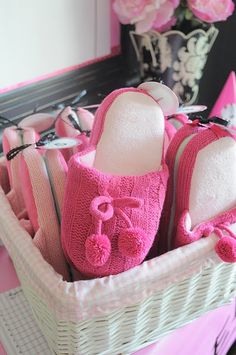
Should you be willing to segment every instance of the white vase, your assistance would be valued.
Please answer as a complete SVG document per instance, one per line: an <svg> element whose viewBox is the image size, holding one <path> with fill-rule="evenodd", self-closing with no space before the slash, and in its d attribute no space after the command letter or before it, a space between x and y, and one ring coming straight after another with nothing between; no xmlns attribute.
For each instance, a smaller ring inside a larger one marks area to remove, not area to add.
<svg viewBox="0 0 236 355"><path fill-rule="evenodd" d="M174 30L162 33L154 31L150 31L141 35L136 34L133 30L130 33L131 39L135 49L140 65L141 76L143 80L162 80L164 84L168 85L177 95L181 104L191 104L196 102L199 90L199 85L208 56L211 49L218 34L218 30L213 25L206 31L201 29L197 29L191 32L186 35L182 32Z"/></svg>

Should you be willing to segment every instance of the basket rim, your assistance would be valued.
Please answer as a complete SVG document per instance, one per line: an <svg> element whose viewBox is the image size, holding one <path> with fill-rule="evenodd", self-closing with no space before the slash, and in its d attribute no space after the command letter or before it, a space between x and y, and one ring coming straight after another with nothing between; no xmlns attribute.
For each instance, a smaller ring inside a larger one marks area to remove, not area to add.
<svg viewBox="0 0 236 355"><path fill-rule="evenodd" d="M214 235L207 238L203 238L196 242L174 250L160 256L144 262L140 265L121 274L104 277L91 280L81 280L73 282L64 281L61 276L54 271L53 267L46 262L37 248L32 242L32 238L21 226L13 212L7 199L2 189L0 187L0 223L1 229L0 233L3 241L17 269L18 263L15 259L22 260L24 264L24 270L28 275L27 277L44 299L50 302L55 302L65 308L69 302L70 306L78 307L82 310L89 307L95 308L100 312L112 308L113 311L120 308L137 303L146 298L152 296L157 292L177 284L186 279L191 277L196 274L201 273L204 269L213 268L220 264L224 264L219 258L214 251L214 247L218 238ZM48 296L45 298L45 292ZM109 307L109 300L111 304Z"/></svg>

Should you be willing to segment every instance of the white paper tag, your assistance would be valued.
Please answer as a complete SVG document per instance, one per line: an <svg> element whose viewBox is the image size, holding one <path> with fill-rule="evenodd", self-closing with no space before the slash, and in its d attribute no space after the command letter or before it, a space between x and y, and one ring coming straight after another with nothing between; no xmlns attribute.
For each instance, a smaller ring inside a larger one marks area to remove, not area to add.
<svg viewBox="0 0 236 355"><path fill-rule="evenodd" d="M62 149L71 148L81 144L82 143L81 140L73 138L72 138L62 137L64 138L59 138L47 143L40 148L45 149Z"/></svg>
<svg viewBox="0 0 236 355"><path fill-rule="evenodd" d="M205 111L207 108L207 106L203 105L193 105L189 106L185 106L179 107L176 113L179 114L188 114L192 113L201 112Z"/></svg>

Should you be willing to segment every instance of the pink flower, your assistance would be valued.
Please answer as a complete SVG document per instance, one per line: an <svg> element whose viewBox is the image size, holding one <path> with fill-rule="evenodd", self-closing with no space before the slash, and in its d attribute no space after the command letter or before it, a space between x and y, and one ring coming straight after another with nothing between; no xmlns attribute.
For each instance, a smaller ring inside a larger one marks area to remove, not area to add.
<svg viewBox="0 0 236 355"><path fill-rule="evenodd" d="M176 23L176 19L174 16L173 17L175 8L179 5L180 0L166 0L164 4L163 3L157 12L156 10L156 15L155 19L153 23L153 28L160 32L166 31L170 29Z"/></svg>
<svg viewBox="0 0 236 355"><path fill-rule="evenodd" d="M226 20L232 14L234 10L234 3L230 0L188 0L188 5L193 14L201 20L209 23Z"/></svg>
<svg viewBox="0 0 236 355"><path fill-rule="evenodd" d="M160 7L166 0L114 0L113 4L113 8L122 24L136 24L136 32L141 33L145 32L151 29L156 16L156 12Z"/></svg>
<svg viewBox="0 0 236 355"><path fill-rule="evenodd" d="M155 19L156 13L156 11L151 11L153 12L149 12L144 19L141 20L136 23L136 27L135 29L136 33L140 34L150 30L152 27Z"/></svg>
<svg viewBox="0 0 236 355"><path fill-rule="evenodd" d="M159 32L161 33L164 32L168 31L176 24L177 20L175 16L173 16L168 22L163 25L159 27L155 27L154 29Z"/></svg>
<svg viewBox="0 0 236 355"><path fill-rule="evenodd" d="M155 9L154 1L152 0L115 0L113 3L113 8L122 24L126 24L135 23L139 21L144 19L148 13L154 11Z"/></svg>
<svg viewBox="0 0 236 355"><path fill-rule="evenodd" d="M169 1L173 4L174 8L177 8L179 6L180 2L180 0L171 0Z"/></svg>

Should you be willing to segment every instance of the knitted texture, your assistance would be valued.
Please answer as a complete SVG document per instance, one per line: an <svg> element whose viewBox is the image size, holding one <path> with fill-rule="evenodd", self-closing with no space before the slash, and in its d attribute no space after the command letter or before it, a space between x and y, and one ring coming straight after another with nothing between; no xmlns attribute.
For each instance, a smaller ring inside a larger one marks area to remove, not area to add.
<svg viewBox="0 0 236 355"><path fill-rule="evenodd" d="M219 237L219 241L217 243L215 247L216 252L223 261L228 262L236 262L236 237L234 233L227 227L236 222L236 208L233 209L225 212L208 221L202 223L198 225L191 230L191 220L188 210L184 211L178 222L176 235L175 239L175 243L177 247L185 245L198 240L202 237L207 237L213 232Z"/></svg>
<svg viewBox="0 0 236 355"><path fill-rule="evenodd" d="M226 236L223 236L216 245L215 249L217 254L218 254L221 259L226 262L236 262L236 242L235 238L230 238Z"/></svg>
<svg viewBox="0 0 236 355"><path fill-rule="evenodd" d="M166 153L166 162L168 166L170 175L168 180L165 201L162 212L159 231L158 246L158 253L161 254L166 253L170 248L170 240L168 240L168 233L170 226L172 206L175 202L175 190L174 192L175 186L175 162L177 153L183 141L188 137L196 133L200 130L205 129L196 125L186 125L176 132L176 133L170 144Z"/></svg>
<svg viewBox="0 0 236 355"><path fill-rule="evenodd" d="M83 164L79 155L75 155L70 161L66 189L62 222L62 243L63 249L69 260L80 272L88 277L100 277L119 273L129 269L141 263L147 254L153 242L159 225L159 221L165 194L168 172L167 168L164 164L161 171L148 173L142 176L118 176L102 173L96 169ZM89 249L92 245L93 252ZM127 241L123 241L127 235Z"/></svg>
<svg viewBox="0 0 236 355"><path fill-rule="evenodd" d="M65 163L59 151L55 150L50 150L42 153L31 147L24 150L21 159L22 168L21 170L22 188L29 217L36 233L33 242L41 252L44 258L59 274L63 275L64 279L69 280L68 267L62 250L60 238L60 210L63 202L65 181L67 172Z"/></svg>
<svg viewBox="0 0 236 355"><path fill-rule="evenodd" d="M169 168L172 175L172 181L170 181L169 190L164 209L164 221L162 220L161 225L163 229L161 229L162 234L167 216L173 224L172 230L169 229L167 234L170 238L170 247L176 247L183 246L199 239L203 236L207 237L213 232L219 237L219 241L216 246L216 251L221 258L225 261L232 262L236 261L235 254L235 236L226 226L236 222L236 208L231 209L224 212L219 211L218 214L209 220L203 221L192 229L192 223L189 211L190 192L193 187L192 182L192 178L196 164L196 160L200 151L214 142L220 142L221 139L227 137L236 138L227 131L214 125L208 127L198 128L195 133L184 148L180 156L175 156L181 143L191 129L193 134L194 130L194 123L186 128L184 128L177 133L167 154L167 163L169 163ZM218 186L220 186L221 180L221 175L217 176ZM217 164L217 157L213 159L212 164ZM209 160L206 155L203 158ZM204 171L202 173L204 182ZM175 164L178 159L178 165Z"/></svg>
<svg viewBox="0 0 236 355"><path fill-rule="evenodd" d="M129 269L141 263L151 248L158 226L163 203L168 175L168 170L163 160L164 117L161 107L155 99L144 90L131 88L117 90L108 95L102 103L96 113L88 154L77 155L70 160L62 225L62 243L65 254L74 267L87 277L100 277L119 273ZM96 152L91 163L91 153L94 149L96 145Z"/></svg>
<svg viewBox="0 0 236 355"><path fill-rule="evenodd" d="M14 212L17 216L23 211L25 207L24 200L22 194L21 182L19 178L20 165L20 155L18 155L10 161L6 161L11 189L12 190L8 197ZM15 127L9 127L4 130L2 141L3 145L3 151L5 156L11 149L15 148L24 144L33 143L37 141L39 136L32 128L18 129Z"/></svg>

